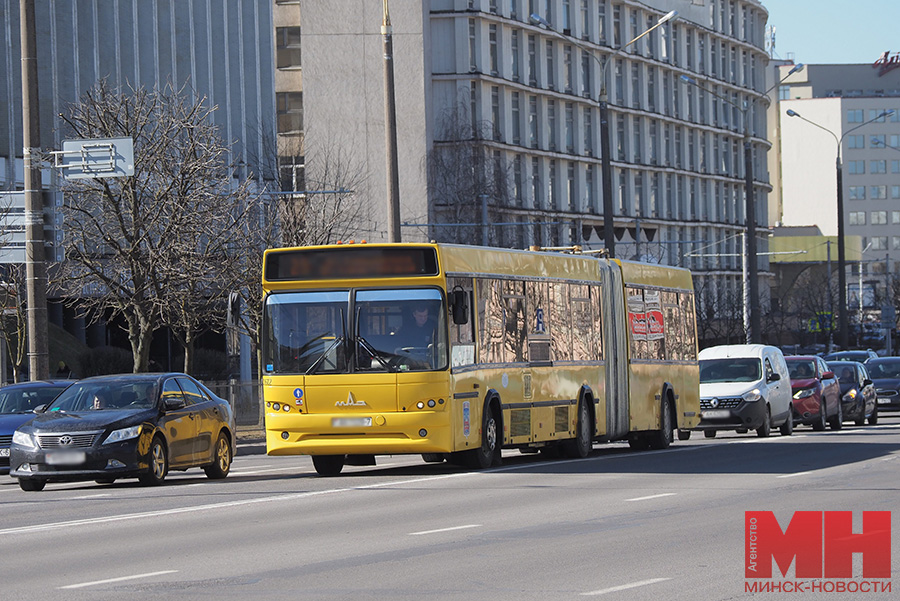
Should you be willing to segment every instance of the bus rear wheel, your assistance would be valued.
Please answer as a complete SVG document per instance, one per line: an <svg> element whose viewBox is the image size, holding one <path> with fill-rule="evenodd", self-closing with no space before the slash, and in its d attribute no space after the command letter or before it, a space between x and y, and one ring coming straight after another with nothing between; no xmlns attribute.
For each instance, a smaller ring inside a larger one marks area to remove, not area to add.
<svg viewBox="0 0 900 601"><path fill-rule="evenodd" d="M335 476L340 474L344 465L345 455L313 455L312 460L317 473L322 476Z"/></svg>

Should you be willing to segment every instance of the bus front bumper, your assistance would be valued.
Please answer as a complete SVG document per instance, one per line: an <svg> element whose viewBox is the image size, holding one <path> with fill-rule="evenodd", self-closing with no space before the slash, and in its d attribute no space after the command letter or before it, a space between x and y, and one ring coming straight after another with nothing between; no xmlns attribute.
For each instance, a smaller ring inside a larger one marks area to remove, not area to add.
<svg viewBox="0 0 900 601"><path fill-rule="evenodd" d="M266 413L266 438L268 455L402 454L445 453L453 450L449 416L447 412L412 411L406 412L371 414L283 414Z"/></svg>

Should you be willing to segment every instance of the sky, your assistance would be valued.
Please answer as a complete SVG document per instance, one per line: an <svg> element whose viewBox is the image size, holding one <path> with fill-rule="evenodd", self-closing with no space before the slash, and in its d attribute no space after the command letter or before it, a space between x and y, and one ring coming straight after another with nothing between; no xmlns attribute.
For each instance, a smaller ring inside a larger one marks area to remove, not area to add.
<svg viewBox="0 0 900 601"><path fill-rule="evenodd" d="M768 24L776 28L775 56L786 60L792 52L794 61L811 64L860 63L872 63L886 51L891 53L900 52L900 0L761 0L769 13Z"/></svg>

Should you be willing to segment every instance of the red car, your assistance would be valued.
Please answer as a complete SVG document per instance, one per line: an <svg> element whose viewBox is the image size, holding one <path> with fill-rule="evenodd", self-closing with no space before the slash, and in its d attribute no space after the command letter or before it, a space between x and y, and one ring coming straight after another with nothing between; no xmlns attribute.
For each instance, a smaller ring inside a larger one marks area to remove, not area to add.
<svg viewBox="0 0 900 601"><path fill-rule="evenodd" d="M785 358L787 363L791 380L794 424L811 425L815 431L824 431L827 423L833 431L841 429L843 420L840 398L840 383L821 357L813 356L790 356Z"/></svg>

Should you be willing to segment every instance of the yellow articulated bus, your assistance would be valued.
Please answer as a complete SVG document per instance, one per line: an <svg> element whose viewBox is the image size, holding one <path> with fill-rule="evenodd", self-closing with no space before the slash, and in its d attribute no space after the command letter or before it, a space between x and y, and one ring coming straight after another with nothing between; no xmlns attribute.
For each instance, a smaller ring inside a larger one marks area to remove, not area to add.
<svg viewBox="0 0 900 601"><path fill-rule="evenodd" d="M405 244L352 244L266 250L264 257L263 377L268 455L309 454L319 475L336 475L346 465L374 464L374 455L419 454L428 462L450 461L480 468L500 464L502 448L574 457L586 457L593 443L627 439L633 448L664 448L699 422L699 385L693 287L689 270L554 252L506 250L458 245Z"/></svg>

